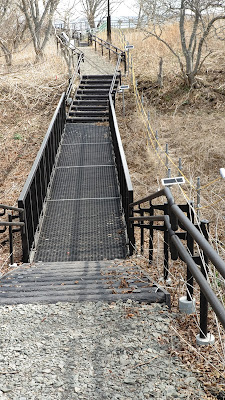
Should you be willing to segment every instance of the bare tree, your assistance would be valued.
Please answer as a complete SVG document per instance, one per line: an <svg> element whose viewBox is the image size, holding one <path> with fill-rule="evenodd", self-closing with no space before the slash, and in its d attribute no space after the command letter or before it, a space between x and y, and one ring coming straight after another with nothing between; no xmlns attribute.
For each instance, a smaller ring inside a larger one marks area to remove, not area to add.
<svg viewBox="0 0 225 400"><path fill-rule="evenodd" d="M209 47L209 39L213 36L216 38L221 31L224 39L224 26L221 21L225 19L225 0L176 0L172 3L164 0L160 0L153 2L148 0L144 0L143 11L151 22L151 27L145 31L147 37L152 36L163 43L172 53L177 58L184 80L190 88L195 84L196 76L201 68L206 58L211 54L214 49ZM164 28L167 22L175 23L179 20L179 29L181 48L178 52L170 43L164 35Z"/></svg>
<svg viewBox="0 0 225 400"><path fill-rule="evenodd" d="M63 24L64 27L67 31L70 27L70 25L72 21L76 18L76 14L77 12L76 7L78 3L78 0L67 0L67 2L66 3L62 3L56 10L56 12L57 16Z"/></svg>
<svg viewBox="0 0 225 400"><path fill-rule="evenodd" d="M59 2L59 0L41 0L43 1L35 0L20 0L19 4L18 4L22 12L24 13L27 23L32 39L36 56L36 61L40 60L43 56L45 47L51 34L53 16Z"/></svg>
<svg viewBox="0 0 225 400"><path fill-rule="evenodd" d="M106 14L107 1L105 0L81 0L81 1L85 15L86 15L90 28L95 28L95 19L101 16L105 13Z"/></svg>
<svg viewBox="0 0 225 400"><path fill-rule="evenodd" d="M97 18L101 20L103 20L108 14L108 1L106 0L81 0L81 5L82 3L84 13L87 19L90 26L90 28L95 28L95 21ZM110 0L110 14L113 12L115 7L117 8L122 2L122 0Z"/></svg>
<svg viewBox="0 0 225 400"><path fill-rule="evenodd" d="M18 47L20 43L23 38L24 33L26 29L26 22L24 18L16 5L15 1L4 0L0 0L0 18L1 22L0 31L0 47L4 55L6 63L9 67L12 63L12 57L13 53Z"/></svg>

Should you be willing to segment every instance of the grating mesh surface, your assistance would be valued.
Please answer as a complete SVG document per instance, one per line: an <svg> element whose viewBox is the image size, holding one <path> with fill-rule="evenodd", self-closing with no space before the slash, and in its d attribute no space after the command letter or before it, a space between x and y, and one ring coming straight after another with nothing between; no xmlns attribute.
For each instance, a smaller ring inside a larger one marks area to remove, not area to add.
<svg viewBox="0 0 225 400"><path fill-rule="evenodd" d="M79 167L59 168L56 170L50 194L50 198L54 200L57 199L72 199L95 198L119 197L119 194L116 176L116 171L114 166L99 166L97 167Z"/></svg>
<svg viewBox="0 0 225 400"><path fill-rule="evenodd" d="M120 258L125 258L127 254L123 220L120 205L120 199L100 199L98 200L84 200L54 201L48 202L46 213L42 228L35 259L36 261L53 262L51 261L98 260Z"/></svg>
<svg viewBox="0 0 225 400"><path fill-rule="evenodd" d="M76 166L97 165L114 165L112 154L112 150L111 143L105 143L89 144L65 145L62 146L57 166Z"/></svg>
<svg viewBox="0 0 225 400"><path fill-rule="evenodd" d="M63 144L67 144L88 143L102 143L111 141L109 127L107 126L101 126L94 124L83 124L75 123L77 124L68 123L67 125L66 123L65 136L64 134Z"/></svg>
<svg viewBox="0 0 225 400"><path fill-rule="evenodd" d="M67 124L63 138L60 155L57 163L38 243L35 261L53 262L58 261L81 261L110 259L126 257L127 253L125 234L125 227L123 221L117 177L110 134L108 126L89 124Z"/></svg>

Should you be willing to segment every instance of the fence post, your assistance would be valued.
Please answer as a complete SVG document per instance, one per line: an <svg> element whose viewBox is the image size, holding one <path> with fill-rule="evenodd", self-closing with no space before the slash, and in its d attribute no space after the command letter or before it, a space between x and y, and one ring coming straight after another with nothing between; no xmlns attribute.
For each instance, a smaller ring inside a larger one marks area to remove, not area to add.
<svg viewBox="0 0 225 400"><path fill-rule="evenodd" d="M124 95L125 90L122 90L122 94L123 106L123 117L125 117L125 93Z"/></svg>
<svg viewBox="0 0 225 400"><path fill-rule="evenodd" d="M199 221L200 217L200 210L201 202L200 204L201 200L201 188L200 177L198 177L197 180L197 216Z"/></svg>
<svg viewBox="0 0 225 400"><path fill-rule="evenodd" d="M158 143L158 139L159 139L158 135L158 131L156 129L155 139L156 137L156 150L158 153L158 146L159 148Z"/></svg>
<svg viewBox="0 0 225 400"><path fill-rule="evenodd" d="M128 77L129 75L130 61L130 56L129 49L128 47L127 54L127 63ZM127 42L127 45L129 45L129 42Z"/></svg>
<svg viewBox="0 0 225 400"><path fill-rule="evenodd" d="M179 176L182 176L182 161L180 157L179 159L179 167L178 165L179 171Z"/></svg>
<svg viewBox="0 0 225 400"><path fill-rule="evenodd" d="M203 345L214 344L215 342L215 338L212 334L208 333L208 302L205 296L202 292L200 289L200 332L198 336L197 334L196 341L198 345ZM209 237L209 221L207 220L203 220L201 221L200 222L200 228L202 233L206 239L207 241ZM201 260L201 272L206 279L207 279L208 267L208 258L204 252L203 256L203 260Z"/></svg>
<svg viewBox="0 0 225 400"><path fill-rule="evenodd" d="M166 167L168 171L168 164L169 166L168 159L168 143L166 143L166 152L165 150L166 154Z"/></svg>

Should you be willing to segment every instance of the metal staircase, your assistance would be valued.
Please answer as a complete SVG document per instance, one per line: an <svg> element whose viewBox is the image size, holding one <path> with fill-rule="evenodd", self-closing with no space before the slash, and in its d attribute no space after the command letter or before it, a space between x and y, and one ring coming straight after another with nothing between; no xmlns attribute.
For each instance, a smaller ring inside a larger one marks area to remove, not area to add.
<svg viewBox="0 0 225 400"><path fill-rule="evenodd" d="M81 80L74 99L71 105L68 115L67 122L71 122L75 123L79 122L84 123L89 122L107 122L109 119L108 102L110 89L113 77L112 75L84 75ZM119 83L119 79L116 79L114 87L114 92L115 92Z"/></svg>

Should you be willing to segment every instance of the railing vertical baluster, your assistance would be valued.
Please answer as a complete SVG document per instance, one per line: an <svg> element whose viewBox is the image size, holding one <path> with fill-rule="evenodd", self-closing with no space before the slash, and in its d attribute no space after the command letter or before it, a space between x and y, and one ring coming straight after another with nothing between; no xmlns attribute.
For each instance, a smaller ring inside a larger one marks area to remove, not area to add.
<svg viewBox="0 0 225 400"><path fill-rule="evenodd" d="M12 267L14 263L13 246L13 239L12 226L9 226L9 237L10 253L10 264ZM11 222L12 222L13 218L12 219L12 215L10 212L8 215L8 221Z"/></svg>
<svg viewBox="0 0 225 400"><path fill-rule="evenodd" d="M205 338L207 337L208 329L208 301L200 289L200 338ZM203 219L200 223L200 227L203 234L206 239L207 241L208 239L208 235L209 221ZM208 267L208 258L204 253L204 262L201 263L201 271L204 277L207 279Z"/></svg>
<svg viewBox="0 0 225 400"><path fill-rule="evenodd" d="M187 301L192 301L193 297L193 277L189 270L188 266L187 269L187 289L186 293ZM194 241L191 235L187 231L187 247L189 251L192 256L194 255ZM192 207L194 203L190 202L189 209L187 215L191 222L194 223L194 212Z"/></svg>
<svg viewBox="0 0 225 400"><path fill-rule="evenodd" d="M144 229L145 228L141 227L141 244L140 242L141 246L141 254L143 254L144 250ZM143 210L139 209L141 210L140 215L143 216L144 216L144 214ZM143 225L144 223L144 221L141 221L140 224Z"/></svg>
<svg viewBox="0 0 225 400"><path fill-rule="evenodd" d="M21 231L23 252L23 262L29 262L29 252L34 241L36 231L39 223L40 215L47 193L47 189L49 184L53 166L55 162L55 158L65 123L66 116L65 103L65 94L63 93L57 108L51 122L43 142L27 180L25 184L22 192L18 200L18 204L19 208L24 209L24 213L20 215L20 221L25 223Z"/></svg>
<svg viewBox="0 0 225 400"><path fill-rule="evenodd" d="M165 223L164 226L164 280L166 280L168 279L169 267L169 236L168 231L165 226ZM164 215L168 215L168 203L165 203L164 206Z"/></svg>
<svg viewBox="0 0 225 400"><path fill-rule="evenodd" d="M128 230L129 244L130 256L133 255L134 248L135 244L134 231L134 227L132 222L129 222L129 217L132 217L133 215L133 208L130 208L129 205L133 202L133 191L129 191L128 193L129 195L128 208L129 206L128 214L128 226L129 232Z"/></svg>
<svg viewBox="0 0 225 400"><path fill-rule="evenodd" d="M149 264L151 264L153 259L153 237L154 233L153 228L150 227L153 226L153 222L150 222L149 237ZM149 214L151 215L149 216L153 216L154 214L154 207L153 207L151 202L149 202L150 210Z"/></svg>

